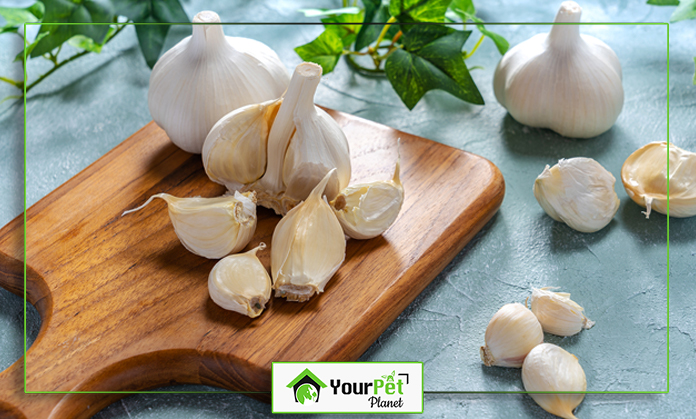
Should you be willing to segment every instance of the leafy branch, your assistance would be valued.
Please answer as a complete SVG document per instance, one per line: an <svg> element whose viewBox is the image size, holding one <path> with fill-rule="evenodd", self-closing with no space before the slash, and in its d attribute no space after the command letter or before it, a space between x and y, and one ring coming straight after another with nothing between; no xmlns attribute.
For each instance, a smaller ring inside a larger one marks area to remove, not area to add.
<svg viewBox="0 0 696 419"><path fill-rule="evenodd" d="M646 4L658 6L677 6L670 18L670 22L674 23L685 20L696 19L696 0L648 0ZM693 84L696 85L696 57L694 57L695 71L693 79Z"/></svg>
<svg viewBox="0 0 696 419"><path fill-rule="evenodd" d="M483 100L464 61L473 55L485 38L491 38L501 55L507 51L509 44L503 37L486 29L482 20L477 17L472 0L362 0L363 7L358 7L356 1L349 8L347 1L343 0L343 7L339 9L301 9L306 16L320 16L325 29L315 40L294 49L301 58L321 65L325 75L333 70L342 56L350 68L361 74L369 76L386 76L404 104L412 110L426 92L433 89L440 89L470 103L483 104ZM473 31L466 30L466 21L472 21L482 35L470 51L462 51L463 46ZM458 30L442 25L444 23L462 23L465 30Z"/></svg>

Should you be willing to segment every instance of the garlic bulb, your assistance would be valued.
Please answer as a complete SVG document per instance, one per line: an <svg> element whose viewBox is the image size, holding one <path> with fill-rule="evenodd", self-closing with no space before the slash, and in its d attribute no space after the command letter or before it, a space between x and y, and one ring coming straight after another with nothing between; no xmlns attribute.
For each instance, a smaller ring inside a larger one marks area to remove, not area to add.
<svg viewBox="0 0 696 419"><path fill-rule="evenodd" d="M336 176L330 180L326 188L325 194L329 200L333 200L341 190L347 186L351 176L350 154L347 139L339 126L326 112L314 105L314 95L321 78L322 70L319 65L312 63L303 63L297 66L269 132L267 165L265 175L250 187L258 193L259 205L274 209L278 214L285 214L291 208L304 200L329 171L336 168Z"/></svg>
<svg viewBox="0 0 696 419"><path fill-rule="evenodd" d="M667 214L667 184L669 179L669 216L678 218L696 216L696 153L683 150L669 143L669 177L667 174L667 142L653 142L642 147L630 155L624 163L621 172L622 181L627 193L631 199L639 205L646 208L645 214L648 219L652 209L663 214Z"/></svg>
<svg viewBox="0 0 696 419"><path fill-rule="evenodd" d="M561 391L584 392L587 387L585 374L576 357L558 346L548 343L544 343L537 346L529 352L522 367L522 378L525 390L530 392ZM529 394L536 403L548 412L566 419L576 419L572 411L584 400L584 394Z"/></svg>
<svg viewBox="0 0 696 419"><path fill-rule="evenodd" d="M218 305L224 309L234 311L252 318L258 317L262 312L270 298L272 286L270 276L256 255L257 251L265 249L266 245L262 242L256 247L244 253L227 256L216 263L210 273L208 284L210 297Z"/></svg>
<svg viewBox="0 0 696 419"><path fill-rule="evenodd" d="M228 195L212 198L180 198L164 193L153 195L140 207L124 212L123 215L142 209L156 198L161 198L167 202L169 215L176 234L185 248L197 255L211 259L216 259L241 250L249 243L256 229L256 199L253 192L242 193L236 192L233 197Z"/></svg>
<svg viewBox="0 0 696 419"><path fill-rule="evenodd" d="M217 14L209 11L203 11L194 16L193 23L212 23L208 25L193 25L193 33L166 52L157 62L151 73L148 95L148 104L150 112L157 125L163 128L173 143L189 153L200 153L208 132L222 116L242 106L278 98L287 88L289 81L288 73L275 52L261 42L245 38L225 36Z"/></svg>
<svg viewBox="0 0 696 419"><path fill-rule="evenodd" d="M537 177L533 188L534 194L539 204L550 217L557 221L563 222L575 230L588 233L600 230L610 222L618 210L620 202L614 189L615 177L593 159L581 157L561 160L551 168L547 165L542 173Z"/></svg>
<svg viewBox="0 0 696 419"><path fill-rule="evenodd" d="M582 9L574 1L565 1L561 5L554 22L565 24L554 25L549 34L538 34L509 50L503 57L495 70L494 81L494 90L496 98L518 122L534 127L548 128L564 136L576 138L587 138L599 135L610 129L620 114L623 104L622 71L618 58L611 48L599 39L579 33L579 25L568 24L580 22Z"/></svg>
<svg viewBox="0 0 696 419"><path fill-rule="evenodd" d="M570 294L558 292L549 291L549 287L540 289L533 289L530 301L530 308L539 321L544 331L550 333L560 336L571 336L577 334L583 329L590 329L595 323L585 316L583 307L570 299Z"/></svg>
<svg viewBox="0 0 696 419"><path fill-rule="evenodd" d="M396 220L404 200L404 190L400 180L400 159L397 159L395 170L392 180L352 185L343 190L331 204L344 231L350 237L356 239L368 239L378 236L388 229Z"/></svg>
<svg viewBox="0 0 696 419"><path fill-rule="evenodd" d="M272 237L271 260L271 269L276 297L284 297L291 301L305 301L315 294L323 292L325 286L344 261L345 257L346 240L342 229L331 208L322 195L330 179L335 176L336 170L332 169L314 189L306 200L288 212L277 225Z"/></svg>
<svg viewBox="0 0 696 419"><path fill-rule="evenodd" d="M480 356L486 366L499 366L520 368L530 350L543 342L543 332L540 323L531 311L520 303L505 304L491 319L485 332L485 345L480 348Z"/></svg>

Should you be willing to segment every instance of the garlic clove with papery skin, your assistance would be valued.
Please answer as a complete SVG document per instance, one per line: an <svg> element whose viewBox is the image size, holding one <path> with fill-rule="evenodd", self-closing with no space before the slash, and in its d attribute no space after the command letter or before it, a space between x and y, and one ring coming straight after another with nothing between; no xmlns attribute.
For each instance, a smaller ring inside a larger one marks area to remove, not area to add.
<svg viewBox="0 0 696 419"><path fill-rule="evenodd" d="M172 47L158 60L151 73L148 94L148 106L153 119L167 134L174 144L191 153L200 153L209 131L222 116L244 105L258 103L279 98L288 86L289 78L287 71L275 52L263 43L251 39L225 36L219 17L215 12L203 11L194 16L193 34Z"/></svg>
<svg viewBox="0 0 696 419"><path fill-rule="evenodd" d="M404 189L400 180L400 159L397 158L394 174L391 180L351 185L344 189L331 204L340 223L346 235L355 239L370 239L382 234L392 225L398 216L404 200Z"/></svg>
<svg viewBox="0 0 696 419"><path fill-rule="evenodd" d="M565 391L574 392L583 392L587 390L586 376L576 357L558 346L548 343L542 343L530 351L526 358L522 367L522 378L525 390L529 392L561 392ZM584 394L536 394L529 394L536 403L548 412L566 419L577 419L572 411L581 403L585 396Z"/></svg>
<svg viewBox="0 0 696 419"><path fill-rule="evenodd" d="M622 70L617 56L609 46L597 38L579 33L580 26L571 24L580 22L582 10L578 4L572 1L565 1L561 5L557 15L550 33L536 35L509 50L503 57L495 70L494 79L494 90L496 98L509 112L514 119L522 124L540 128L548 128L566 137L579 138L595 137L609 130L617 119L623 106L624 94L622 84Z"/></svg>
<svg viewBox="0 0 696 419"><path fill-rule="evenodd" d="M667 215L668 201L667 189L669 181L669 216L681 218L696 216L696 154L682 149L670 143L668 154L666 142L653 142L642 147L630 155L623 164L621 171L621 176L624 187L630 198L639 205L646 208L645 214L648 219L652 210ZM669 177L667 170L667 162L669 158Z"/></svg>
<svg viewBox="0 0 696 419"><path fill-rule="evenodd" d="M590 329L595 323L585 316L583 307L570 299L570 294L550 291L548 287L539 289L533 289L530 301L530 308L539 321L544 331L550 333L560 336L571 336L577 334L583 329Z"/></svg>
<svg viewBox="0 0 696 419"><path fill-rule="evenodd" d="M567 159L562 159L551 168L547 165L543 171L537 178L533 187L534 195L540 205L549 216L555 220L563 222L577 231L588 233L597 231L609 224L618 210L620 202L614 188L615 180L614 176L593 159L581 157Z"/></svg>
<svg viewBox="0 0 696 419"><path fill-rule="evenodd" d="M196 255L211 259L216 259L241 250L251 241L256 228L256 198L253 192L240 193L236 191L233 196L229 195L212 198L180 198L164 193L153 195L140 207L124 212L123 215L141 210L156 198L164 199L167 203L169 215L176 234L184 247Z"/></svg>
<svg viewBox="0 0 696 419"><path fill-rule="evenodd" d="M274 282L275 296L287 298L288 301L306 301L315 294L323 292L326 284L333 276L345 259L346 240L342 229L323 193L330 179L336 176L333 168L314 189L306 200L289 211L278 224L273 234L271 252L271 274Z"/></svg>
<svg viewBox="0 0 696 419"><path fill-rule="evenodd" d="M485 345L480 348L480 356L486 366L496 366L520 368L527 354L536 346L543 342L543 333L541 325L534 314L521 303L505 304L493 317L488 324L485 335Z"/></svg>
<svg viewBox="0 0 696 419"><path fill-rule="evenodd" d="M256 254L260 250L266 249L266 245L262 242L256 247L244 253L227 256L216 263L209 275L208 287L211 299L219 306L227 310L234 311L252 318L258 317L264 309L271 296L272 286L270 276Z"/></svg>

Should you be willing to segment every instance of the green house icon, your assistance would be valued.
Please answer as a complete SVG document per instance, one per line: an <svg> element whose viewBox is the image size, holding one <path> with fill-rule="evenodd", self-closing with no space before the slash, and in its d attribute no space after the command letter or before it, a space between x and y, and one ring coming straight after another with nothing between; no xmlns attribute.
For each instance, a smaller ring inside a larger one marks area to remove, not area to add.
<svg viewBox="0 0 696 419"><path fill-rule="evenodd" d="M289 388L293 388L294 397L296 402L303 404L307 404L310 402L318 402L320 390L328 386L321 381L321 380L308 369L305 369L291 382L286 386Z"/></svg>

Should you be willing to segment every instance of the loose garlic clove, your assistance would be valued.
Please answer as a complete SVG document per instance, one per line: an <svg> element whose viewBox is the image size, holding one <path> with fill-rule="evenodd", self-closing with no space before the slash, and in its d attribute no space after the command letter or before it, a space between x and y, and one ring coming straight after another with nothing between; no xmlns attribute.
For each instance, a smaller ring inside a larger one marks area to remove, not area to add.
<svg viewBox="0 0 696 419"><path fill-rule="evenodd" d="M392 180L352 185L343 190L331 204L345 234L354 239L368 239L376 237L388 229L395 221L403 204L404 196L404 190L400 180L400 161L397 157L396 167Z"/></svg>
<svg viewBox="0 0 696 419"><path fill-rule="evenodd" d="M525 390L530 392L559 391L584 392L587 387L585 374L576 357L558 346L548 343L542 343L530 351L526 358L522 367L522 378ZM566 419L577 419L572 412L584 399L585 394L529 394L536 403L548 412Z"/></svg>
<svg viewBox="0 0 696 419"><path fill-rule="evenodd" d="M176 234L185 248L197 255L211 259L216 259L241 250L249 243L255 231L257 219L256 214L256 199L253 192L241 193L235 192L234 196L227 195L213 198L180 198L164 193L157 194L151 197L140 207L124 212L123 215L142 209L156 198L161 198L167 202L169 215Z"/></svg>
<svg viewBox="0 0 696 419"><path fill-rule="evenodd" d="M614 189L615 177L593 159L579 157L568 159L562 159L552 168L546 167L536 180L533 189L536 198L540 205L549 216L555 220L563 222L575 230L588 233L597 231L608 225L618 210L620 202Z"/></svg>
<svg viewBox="0 0 696 419"><path fill-rule="evenodd" d="M570 294L550 291L546 288L540 289L533 289L530 301L530 308L539 321L544 331L550 333L560 336L571 336L577 334L583 329L590 329L595 323L585 316L583 307L570 299Z"/></svg>
<svg viewBox="0 0 696 419"><path fill-rule="evenodd" d="M598 136L611 128L621 112L624 98L621 66L615 52L602 41L589 35L581 35L577 24L580 20L582 10L578 4L572 1L565 1L561 5L555 20L560 25L554 25L549 34L538 34L508 51L497 66L494 77L494 90L496 98L509 112L512 117L520 123L534 127L548 128L566 137L587 138Z"/></svg>
<svg viewBox="0 0 696 419"><path fill-rule="evenodd" d="M167 134L174 144L190 153L200 153L209 131L222 116L244 105L259 103L280 97L288 86L289 80L288 72L274 51L263 43L250 39L225 36L218 14L208 11L197 13L193 20L194 23L210 23L206 25L193 25L192 36L186 38L167 51L157 62L151 74L148 95L148 106L153 119Z"/></svg>
<svg viewBox="0 0 696 419"><path fill-rule="evenodd" d="M322 196L327 184L336 171L332 169L314 189L306 200L288 212L277 225L272 238L271 259L271 269L276 297L285 297L289 301L306 301L316 293L322 293L325 286L342 264L345 258L346 241L343 231L330 206Z"/></svg>
<svg viewBox="0 0 696 419"><path fill-rule="evenodd" d="M541 325L534 314L521 303L505 304L491 319L485 332L485 345L480 348L480 356L486 366L496 366L520 368L527 354L536 346L543 342L543 333Z"/></svg>
<svg viewBox="0 0 696 419"><path fill-rule="evenodd" d="M256 255L257 251L265 249L266 245L262 242L256 247L247 252L228 256L218 261L211 271L209 277L208 286L211 299L218 305L224 309L234 311L252 318L258 317L264 309L271 296L272 286L270 276Z"/></svg>
<svg viewBox="0 0 696 419"><path fill-rule="evenodd" d="M648 219L652 210L666 215L668 206L667 191L668 178L667 173L667 142L653 142L642 147L629 156L624 163L621 172L622 182L629 197L635 202L646 209L644 213ZM682 149L669 143L669 216L678 218L689 217L696 215L696 154Z"/></svg>

